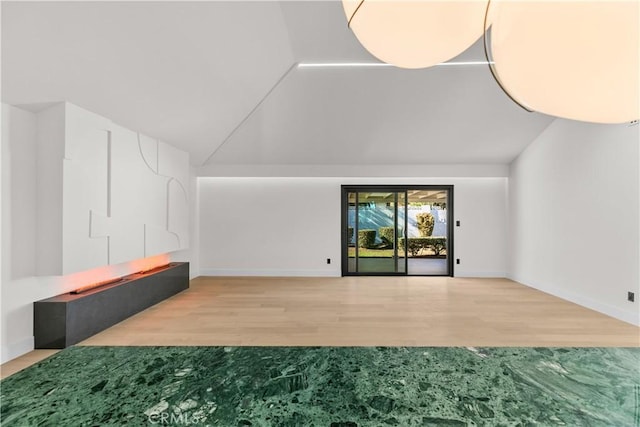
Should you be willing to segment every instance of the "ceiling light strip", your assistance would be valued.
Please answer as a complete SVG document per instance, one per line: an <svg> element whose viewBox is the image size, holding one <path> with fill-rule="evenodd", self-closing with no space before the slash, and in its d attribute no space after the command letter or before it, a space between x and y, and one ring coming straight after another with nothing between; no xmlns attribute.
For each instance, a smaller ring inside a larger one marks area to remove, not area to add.
<svg viewBox="0 0 640 427"><path fill-rule="evenodd" d="M453 61L449 61L451 62L447 62L436 64L436 66L482 66L491 65L495 63L492 61L459 61L457 62Z"/></svg>
<svg viewBox="0 0 640 427"><path fill-rule="evenodd" d="M392 67L393 65L385 63L356 63L346 62L344 63L299 63L297 68L318 68L341 67Z"/></svg>
<svg viewBox="0 0 640 427"><path fill-rule="evenodd" d="M336 62L334 63L299 63L297 68L356 68L360 67L364 68L373 67L395 67L394 65L386 63L370 62ZM452 61L436 64L436 66L481 66L492 65L494 61Z"/></svg>

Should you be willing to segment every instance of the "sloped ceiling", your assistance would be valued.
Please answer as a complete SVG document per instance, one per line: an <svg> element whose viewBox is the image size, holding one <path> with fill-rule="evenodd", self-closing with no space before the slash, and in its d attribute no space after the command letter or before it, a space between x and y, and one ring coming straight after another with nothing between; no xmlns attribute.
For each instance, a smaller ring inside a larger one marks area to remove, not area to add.
<svg viewBox="0 0 640 427"><path fill-rule="evenodd" d="M551 122L551 117L525 112L509 101L493 81L486 67L443 67L414 71L387 68L361 69L298 69L295 62L375 62L347 28L340 1L232 2L38 2L2 2L2 102L36 109L38 104L65 100L110 118L124 126L164 140L177 147L190 152L192 164L345 164L508 163ZM458 59L483 60L479 42Z"/></svg>
<svg viewBox="0 0 640 427"><path fill-rule="evenodd" d="M292 48L297 61L302 62L378 62L359 42L348 27L341 1L282 1L280 5L290 36Z"/></svg>
<svg viewBox="0 0 640 427"><path fill-rule="evenodd" d="M514 105L496 86L488 71L474 67L436 67L428 70L410 71L391 68L361 69L357 68L337 69L302 68L291 74L245 124L212 157L210 162L216 164L405 164L472 163L507 164L548 125L550 118L539 115L532 115Z"/></svg>
<svg viewBox="0 0 640 427"><path fill-rule="evenodd" d="M274 2L235 2L2 2L2 101L13 105L67 101L107 117L124 126L163 140L190 153L192 163L199 164L254 107L273 84L294 62L287 31L279 5Z"/></svg>

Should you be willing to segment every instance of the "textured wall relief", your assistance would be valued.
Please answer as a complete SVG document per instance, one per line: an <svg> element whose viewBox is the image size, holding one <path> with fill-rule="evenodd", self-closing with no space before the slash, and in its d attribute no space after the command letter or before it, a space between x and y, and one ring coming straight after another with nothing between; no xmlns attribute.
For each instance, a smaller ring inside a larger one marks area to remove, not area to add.
<svg viewBox="0 0 640 427"><path fill-rule="evenodd" d="M109 264L109 239L104 234L104 227L92 212L108 216L109 161L109 121L71 105L67 105L65 117L64 155L62 185L63 210L62 217L62 273L66 274ZM96 229L92 232L92 222Z"/></svg>
<svg viewBox="0 0 640 427"><path fill-rule="evenodd" d="M183 249L188 247L188 198L187 187L189 176L188 155L160 141L153 140L138 133L138 140L139 150L148 170L165 183L163 198L165 202L165 216L162 223L145 222L145 252L147 256L160 253Z"/></svg>
<svg viewBox="0 0 640 427"><path fill-rule="evenodd" d="M65 273L129 261L158 254L171 252L188 247L188 193L189 167L188 154L161 142L121 127L104 119L101 124L98 116L75 107L71 109L72 120L67 119L66 156L64 163L64 218L63 236L65 249L63 259Z"/></svg>

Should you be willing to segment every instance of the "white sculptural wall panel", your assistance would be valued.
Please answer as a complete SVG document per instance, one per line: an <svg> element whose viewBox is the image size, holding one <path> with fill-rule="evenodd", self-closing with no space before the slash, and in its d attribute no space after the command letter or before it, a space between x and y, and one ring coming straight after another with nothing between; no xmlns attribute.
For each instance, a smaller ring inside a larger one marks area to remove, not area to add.
<svg viewBox="0 0 640 427"><path fill-rule="evenodd" d="M65 117L65 155L63 170L63 260L62 275L101 266L121 263L158 254L171 252L188 247L188 195L189 163L187 154L164 143L119 126L102 117L67 103Z"/></svg>
<svg viewBox="0 0 640 427"><path fill-rule="evenodd" d="M92 212L103 213L107 212L108 188L109 122L93 115L87 114L75 106L67 105L65 111L65 144L63 166L63 201L62 228L63 274L102 266L108 264L108 240L105 236L91 234Z"/></svg>
<svg viewBox="0 0 640 427"><path fill-rule="evenodd" d="M111 193L109 211L109 218L110 264L116 264L130 260L144 257L144 222L140 218L149 217L149 212L153 212L154 207L158 210L162 209L161 200L157 201L157 190L162 187L148 180L145 171L146 167L140 155L137 133L112 124L111 129ZM145 203L151 194L156 195L153 199Z"/></svg>
<svg viewBox="0 0 640 427"><path fill-rule="evenodd" d="M178 239L178 244L181 249L188 248L189 224L188 196L189 180L189 172L188 165L189 161L188 154L177 149L167 144L160 142L158 146L158 172L159 174L170 178L167 185L168 208L167 213L167 230L175 235Z"/></svg>

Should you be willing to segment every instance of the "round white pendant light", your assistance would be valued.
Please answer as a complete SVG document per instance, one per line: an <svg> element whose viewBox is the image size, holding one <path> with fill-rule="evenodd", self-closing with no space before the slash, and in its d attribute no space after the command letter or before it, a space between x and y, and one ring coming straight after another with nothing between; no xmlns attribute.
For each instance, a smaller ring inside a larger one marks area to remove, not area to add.
<svg viewBox="0 0 640 427"><path fill-rule="evenodd" d="M629 122L639 118L640 67L639 1L492 1L490 7L491 29L490 47L495 76L506 91L519 103L529 109L551 115L576 120L600 123L616 123Z"/></svg>
<svg viewBox="0 0 640 427"><path fill-rule="evenodd" d="M342 0L349 26L363 46L376 57L382 61L399 67L412 69L429 67L453 58L471 46L484 33L484 18L487 1L431 0L410 0L406 1L386 0Z"/></svg>

